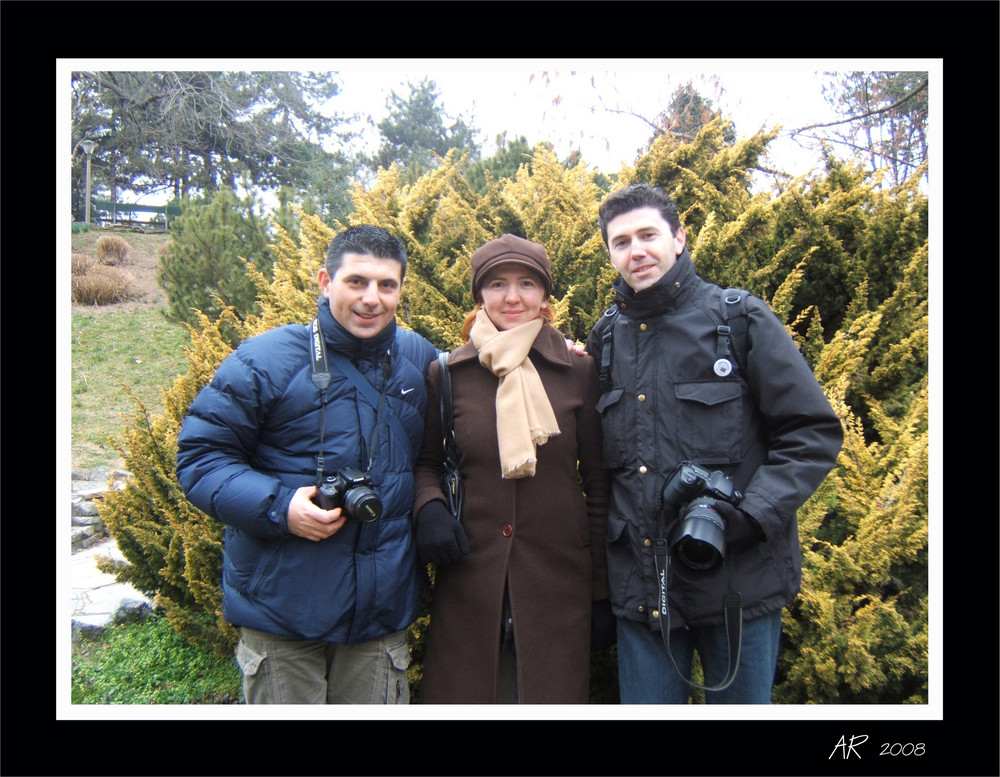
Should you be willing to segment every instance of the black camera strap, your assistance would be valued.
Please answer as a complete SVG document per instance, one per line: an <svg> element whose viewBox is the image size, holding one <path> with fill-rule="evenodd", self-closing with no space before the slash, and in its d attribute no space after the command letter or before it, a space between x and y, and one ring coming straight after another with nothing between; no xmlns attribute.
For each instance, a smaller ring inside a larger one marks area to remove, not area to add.
<svg viewBox="0 0 1000 777"><path fill-rule="evenodd" d="M319 451L317 457L317 475L316 482L321 483L324 476L325 460L323 455L325 432L326 405L328 400L327 391L331 378L327 365L325 344L323 338L318 318L315 318L312 323L311 331L312 371L312 381L320 392L321 398L320 437Z"/></svg>
<svg viewBox="0 0 1000 777"><path fill-rule="evenodd" d="M662 638L669 657L674 668L682 680L693 687L708 691L721 691L728 687L736 677L741 650L742 636L742 600L739 592L730 590L724 594L724 616L729 652L727 673L719 685L711 686L701 685L686 677L677 665L670 647L670 626L669 605L667 592L670 567L670 545L666 538L660 537L653 544L659 590L660 628ZM728 563L723 559L723 564Z"/></svg>
<svg viewBox="0 0 1000 777"><path fill-rule="evenodd" d="M376 410L375 426L370 444L366 474L370 476L375 454L380 422L385 404L385 393L391 373L391 348L386 353L383 363L383 388L379 393L345 356L336 352L330 353L330 359L342 373ZM324 473L323 443L325 426L325 409L327 398L326 392L331 379L328 369L326 348L318 317L312 322L312 380L320 392L323 409L321 415L320 449L317 458L317 482L322 480ZM409 439L398 418L389 410L386 415L387 420L397 434L404 440Z"/></svg>

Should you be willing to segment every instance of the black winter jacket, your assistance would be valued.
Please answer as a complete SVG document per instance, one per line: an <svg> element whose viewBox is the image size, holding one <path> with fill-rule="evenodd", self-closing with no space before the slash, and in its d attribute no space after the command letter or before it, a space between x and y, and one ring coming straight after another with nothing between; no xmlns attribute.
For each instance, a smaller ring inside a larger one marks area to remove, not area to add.
<svg viewBox="0 0 1000 777"><path fill-rule="evenodd" d="M843 437L842 425L810 369L782 324L764 302L750 296L747 306L747 352L725 377L715 373L722 289L699 278L686 248L673 268L654 286L636 293L619 277L615 285L619 315L605 315L593 328L586 347L600 365L602 358L601 336L606 326L613 326L610 384L599 403L603 426L604 466L613 473L612 500L606 535L610 594L615 614L659 629L660 607L654 552L657 538L670 539L683 509L662 508L662 490L673 469L684 460L728 474L744 496L739 508L754 519L767 539L742 550L727 548L724 562L699 579L680 579L674 560L668 584L670 627L721 623L723 619L723 596L727 589L741 593L744 620L778 610L796 597L801 581L801 555L796 513L835 464Z"/></svg>
<svg viewBox="0 0 1000 777"><path fill-rule="evenodd" d="M372 640L407 627L415 619L422 591L410 521L413 498L413 465L421 443L426 401L425 373L437 350L417 333L396 328L395 322L371 339L358 339L336 322L322 297L317 309L328 353L344 354L378 392L385 391L385 406L375 439L376 406L365 399L330 359L323 450L326 475L351 466L365 471L368 463L367 446L375 440L377 449L371 474L374 490L383 503L383 515L369 524L349 517L341 531L317 543L288 533L287 509L295 489L316 483L323 406L312 376L310 327L287 325L246 340L222 364L191 405L178 438L177 476L191 503L226 525L223 570L223 613L230 623L285 636L350 644ZM382 366L391 345L390 370L387 380ZM389 423L390 412L401 424Z"/></svg>

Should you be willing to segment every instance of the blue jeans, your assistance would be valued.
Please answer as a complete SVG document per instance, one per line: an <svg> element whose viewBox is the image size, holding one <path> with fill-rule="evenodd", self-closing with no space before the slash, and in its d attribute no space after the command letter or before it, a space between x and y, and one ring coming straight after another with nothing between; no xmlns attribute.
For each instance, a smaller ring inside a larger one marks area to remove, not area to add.
<svg viewBox="0 0 1000 777"><path fill-rule="evenodd" d="M651 630L648 625L618 618L618 666L621 704L687 704L692 688L678 674L668 654L660 632ZM725 690L705 692L706 704L769 704L778 655L781 630L781 610L743 622L740 658L735 679ZM673 629L670 634L670 650L678 669L690 681L694 650L698 651L705 677L701 685L712 686L720 684L725 677L729 663L729 652L725 625Z"/></svg>

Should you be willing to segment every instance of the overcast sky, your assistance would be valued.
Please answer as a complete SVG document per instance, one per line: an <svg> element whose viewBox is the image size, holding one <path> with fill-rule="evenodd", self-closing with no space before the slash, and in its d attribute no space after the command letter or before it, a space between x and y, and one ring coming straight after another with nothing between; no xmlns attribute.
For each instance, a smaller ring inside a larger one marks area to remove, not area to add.
<svg viewBox="0 0 1000 777"><path fill-rule="evenodd" d="M633 164L637 153L653 132L648 124L668 105L675 88L689 82L735 123L739 138L780 124L789 129L835 120L836 116L822 98L823 71L872 70L922 70L940 75L942 60L918 59L653 59L319 59L175 60L150 58L131 60L60 60L57 64L68 74L70 69L152 70L159 69L331 70L338 73L343 91L331 104L336 112L372 118L357 125L371 127L365 151L373 151L380 141L374 125L387 115L386 99L393 90L402 97L409 96L408 82L417 83L426 76L438 85L441 106L452 119L461 116L479 131L485 156L495 151L495 135L506 130L509 140L524 134L529 143L551 141L560 160L578 148L589 167L615 174L623 164ZM769 145L772 166L796 175L812 171L818 156L790 139L780 136ZM941 80L932 78L932 97Z"/></svg>
<svg viewBox="0 0 1000 777"><path fill-rule="evenodd" d="M780 123L789 129L837 118L821 95L821 72L836 63L753 60L660 60L583 60L578 62L530 60L379 61L352 60L330 63L330 69L336 68L342 81L342 94L332 102L342 110L370 115L375 124L387 115L386 100L392 90L403 97L409 93L407 83L429 78L439 86L441 104L452 119L460 115L479 130L485 156L495 150L494 137L504 130L511 139L524 135L531 144L542 139L553 143L559 159L578 148L587 164L606 173L616 173L623 164L634 164L637 150L652 136L650 122L668 105L675 89L688 82L735 122L740 138ZM770 148L773 155L791 167L790 172L809 172L816 157L789 140L776 139Z"/></svg>

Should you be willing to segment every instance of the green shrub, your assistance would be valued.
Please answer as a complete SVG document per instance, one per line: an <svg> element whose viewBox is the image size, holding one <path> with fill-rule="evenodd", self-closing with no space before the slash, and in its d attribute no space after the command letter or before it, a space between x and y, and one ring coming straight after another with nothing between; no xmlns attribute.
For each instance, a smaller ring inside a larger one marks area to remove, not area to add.
<svg viewBox="0 0 1000 777"><path fill-rule="evenodd" d="M198 326L197 310L214 320L218 319L225 307L231 307L240 319L257 312L256 287L248 270L248 263L269 278L273 261L268 245L269 239L264 218L260 212L254 213L255 199L251 196L241 201L229 190L220 190L201 199L182 204L182 214L172 222L171 239L166 249L161 252L158 280L168 297L167 315L172 320Z"/></svg>
<svg viewBox="0 0 1000 777"><path fill-rule="evenodd" d="M110 626L100 640L84 638L74 644L71 680L71 701L75 704L225 704L240 703L242 696L240 671L233 657L220 657L188 642L162 617L152 617L136 623Z"/></svg>
<svg viewBox="0 0 1000 777"><path fill-rule="evenodd" d="M72 300L79 304L104 305L116 303L128 299L130 289L134 280L130 274L116 267L97 264L90 269L84 274L71 277Z"/></svg>
<svg viewBox="0 0 1000 777"><path fill-rule="evenodd" d="M95 247L97 261L103 265L117 266L124 263L128 257L130 247L126 241L121 237L117 235L103 235L97 241Z"/></svg>
<svg viewBox="0 0 1000 777"><path fill-rule="evenodd" d="M214 324L203 317L198 328L191 327L191 345L187 352L188 368L163 395L164 414L152 416L138 399L134 414L123 434L112 441L122 454L125 469L133 474L126 488L108 492L99 507L100 515L128 563L99 557L98 568L152 597L173 627L191 641L222 656L231 655L238 633L222 616L221 564L222 560L222 525L191 505L178 484L175 470L176 440L186 409L232 348L220 330L233 330L241 340L247 334L228 309Z"/></svg>

